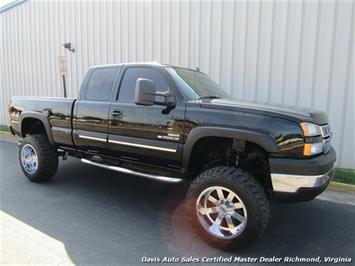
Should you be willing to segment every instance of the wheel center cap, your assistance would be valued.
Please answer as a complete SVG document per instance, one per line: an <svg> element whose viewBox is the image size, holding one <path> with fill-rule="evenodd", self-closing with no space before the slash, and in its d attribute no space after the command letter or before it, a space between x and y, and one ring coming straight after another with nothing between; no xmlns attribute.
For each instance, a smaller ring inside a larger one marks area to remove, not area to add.
<svg viewBox="0 0 355 266"><path fill-rule="evenodd" d="M230 213L234 211L234 208L231 202L227 201L225 201L221 202L221 205L220 205L224 213Z"/></svg>
<svg viewBox="0 0 355 266"><path fill-rule="evenodd" d="M225 204L226 207L230 209L230 208L234 208L233 207L230 201L226 201Z"/></svg>

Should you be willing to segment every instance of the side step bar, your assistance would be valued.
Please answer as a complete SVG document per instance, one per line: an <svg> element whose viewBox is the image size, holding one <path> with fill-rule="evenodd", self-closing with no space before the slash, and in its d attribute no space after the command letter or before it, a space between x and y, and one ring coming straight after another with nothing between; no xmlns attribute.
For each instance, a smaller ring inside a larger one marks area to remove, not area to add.
<svg viewBox="0 0 355 266"><path fill-rule="evenodd" d="M183 179L178 178L161 176L144 173L116 166L103 164L95 162L85 159L81 159L82 162L88 164L112 170L123 173L128 174L134 175L147 178L150 179L168 183L179 183L183 181Z"/></svg>

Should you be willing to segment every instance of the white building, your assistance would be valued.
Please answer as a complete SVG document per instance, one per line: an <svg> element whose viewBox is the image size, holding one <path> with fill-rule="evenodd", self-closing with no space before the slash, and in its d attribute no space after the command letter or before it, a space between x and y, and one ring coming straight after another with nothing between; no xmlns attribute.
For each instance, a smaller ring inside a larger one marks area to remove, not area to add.
<svg viewBox="0 0 355 266"><path fill-rule="evenodd" d="M338 166L355 169L354 114L355 44L354 40L355 22L355 2L350 0L332 1L186 1L32 1L20 1L13 6L1 9L1 77L0 124L8 124L6 109L11 95L63 96L63 92L57 56L66 55L69 66L69 73L67 77L68 97L77 97L80 82L87 68L96 64L142 61L156 61L195 68L197 66L239 99L281 103L311 107L328 112L334 135L333 142L338 154ZM61 44L71 42L75 52L66 51Z"/></svg>

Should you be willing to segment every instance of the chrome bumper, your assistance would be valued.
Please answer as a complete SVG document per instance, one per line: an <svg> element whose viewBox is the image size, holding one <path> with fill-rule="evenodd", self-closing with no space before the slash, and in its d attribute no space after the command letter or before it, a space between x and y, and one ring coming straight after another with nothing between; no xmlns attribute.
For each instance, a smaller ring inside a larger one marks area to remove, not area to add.
<svg viewBox="0 0 355 266"><path fill-rule="evenodd" d="M329 182L334 173L334 168L324 174L320 175L294 175L288 174L272 173L271 176L272 184L274 192L295 193L301 188L312 188L316 189L322 187Z"/></svg>

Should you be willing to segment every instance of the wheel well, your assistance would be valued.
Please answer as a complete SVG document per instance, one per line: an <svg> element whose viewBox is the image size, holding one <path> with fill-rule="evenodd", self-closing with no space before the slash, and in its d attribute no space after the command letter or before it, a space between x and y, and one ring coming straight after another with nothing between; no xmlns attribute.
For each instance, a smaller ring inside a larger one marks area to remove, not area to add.
<svg viewBox="0 0 355 266"><path fill-rule="evenodd" d="M270 172L269 162L268 157L269 159L268 153L259 145L252 142L246 142L244 151L238 154L238 166L243 169L251 173L256 179L264 188L268 190L272 189L272 186Z"/></svg>
<svg viewBox="0 0 355 266"><path fill-rule="evenodd" d="M192 150L189 165L189 172L191 177L194 178L200 173L208 168L221 164L225 163L229 160L228 156L231 154L230 150L232 146L232 140L227 138L215 137L206 137L198 140L195 144Z"/></svg>
<svg viewBox="0 0 355 266"><path fill-rule="evenodd" d="M205 137L207 138L202 138L196 142L192 150L189 165L189 177L194 178L200 173L212 167L219 165L224 165L237 166L251 173L261 184L266 189L272 188L268 158L268 153L259 145L252 142L241 140L237 140L229 138L217 137Z"/></svg>
<svg viewBox="0 0 355 266"><path fill-rule="evenodd" d="M45 133L46 135L46 130L43 123L39 119L33 118L24 118L21 125L21 131L22 137L24 137L28 134L40 134Z"/></svg>

